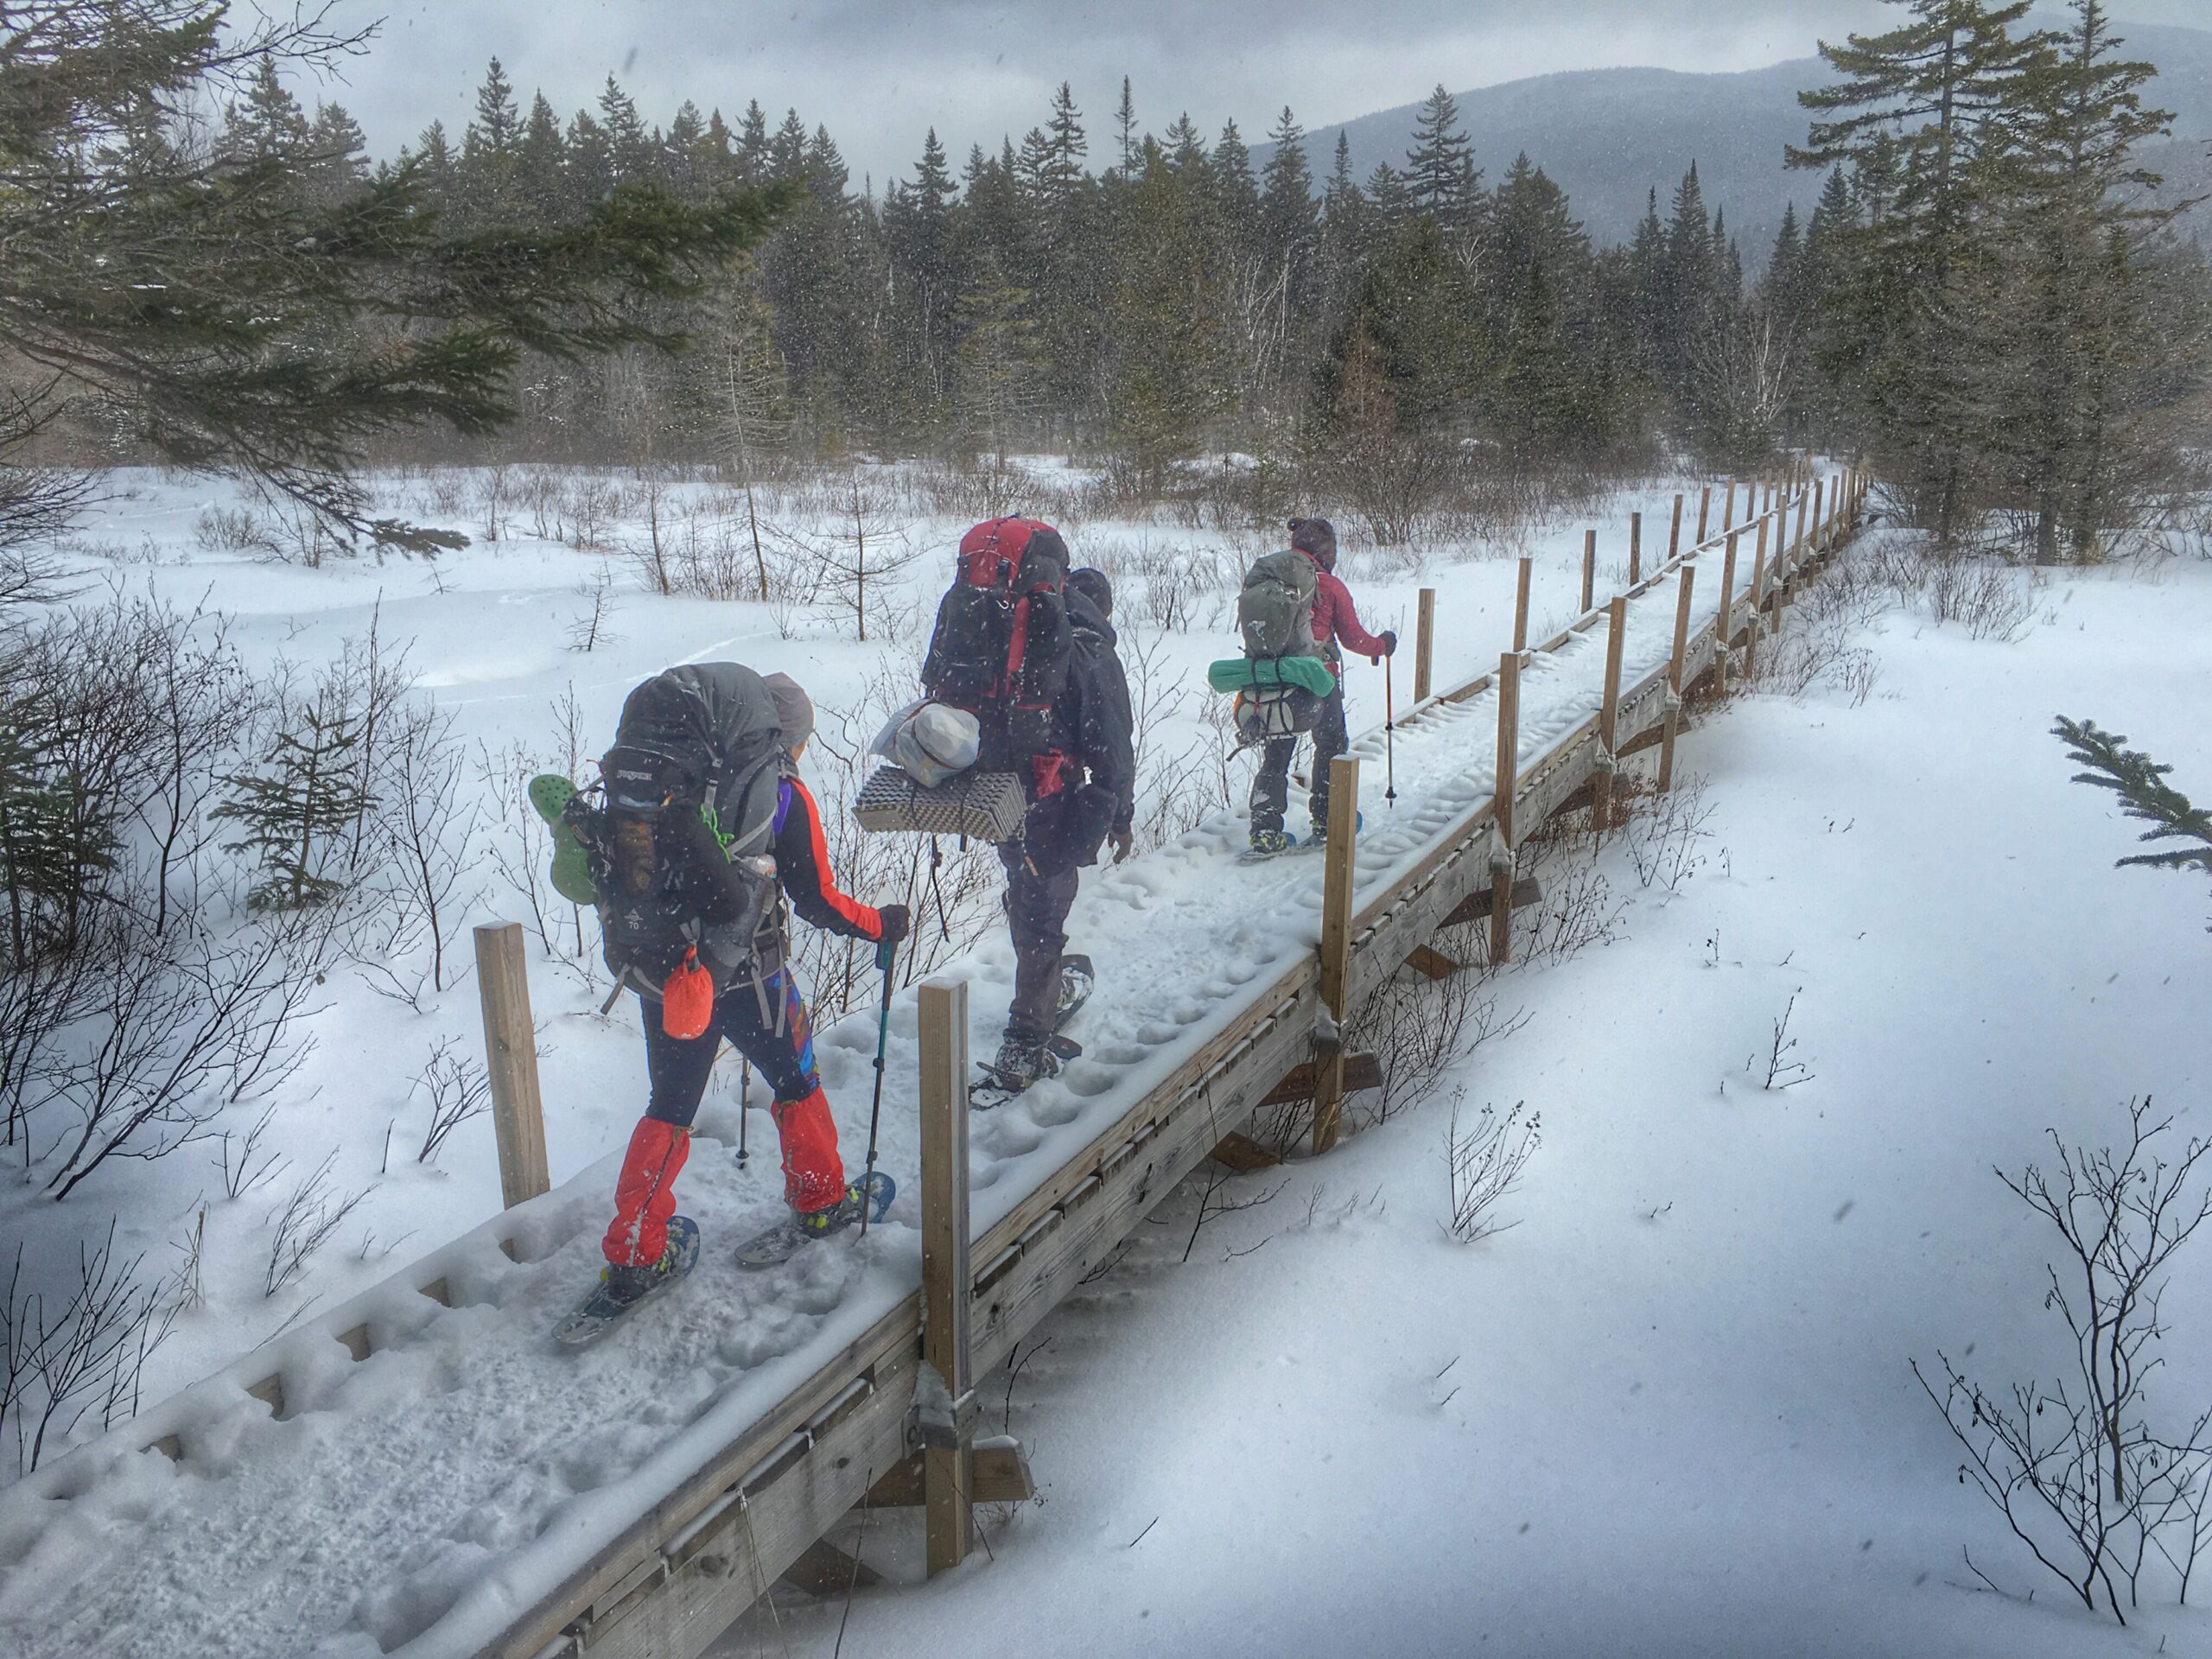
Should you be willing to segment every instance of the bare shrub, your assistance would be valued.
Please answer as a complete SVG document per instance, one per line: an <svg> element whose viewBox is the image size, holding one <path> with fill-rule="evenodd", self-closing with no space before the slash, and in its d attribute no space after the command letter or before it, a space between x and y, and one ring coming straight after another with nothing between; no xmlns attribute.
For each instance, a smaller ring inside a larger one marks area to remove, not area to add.
<svg viewBox="0 0 2212 1659"><path fill-rule="evenodd" d="M429 1118L417 1163L433 1163L439 1150L455 1128L489 1110L489 1078L484 1069L448 1038L436 1044L413 1087L424 1096L429 1109Z"/></svg>
<svg viewBox="0 0 2212 1659"><path fill-rule="evenodd" d="M619 643L620 637L612 631L611 620L616 608L612 573L603 566L575 590L585 604L582 612L565 632L569 650L588 655L601 646Z"/></svg>
<svg viewBox="0 0 2212 1659"><path fill-rule="evenodd" d="M180 1309L165 1281L142 1278L143 1254L118 1260L114 1250L115 1222L111 1219L103 1242L95 1249L80 1243L76 1283L66 1296L51 1297L22 1286L22 1247L18 1247L4 1295L0 1295L0 1433L12 1433L16 1476L35 1471L51 1444L64 1443L91 1412L105 1429L137 1414L143 1366L170 1333Z"/></svg>
<svg viewBox="0 0 2212 1659"><path fill-rule="evenodd" d="M218 1142L217 1163L226 1198L235 1200L275 1177L287 1162L276 1152L264 1150L261 1144L273 1118L274 1104L265 1107L251 1126L235 1138L230 1130L222 1131L215 1137Z"/></svg>
<svg viewBox="0 0 2212 1659"><path fill-rule="evenodd" d="M1798 1049L1798 1038L1788 1030L1796 999L1802 988L1791 994L1783 1012L1773 1020L1770 1049L1765 1062L1766 1070L1762 1087L1768 1091L1779 1091L1810 1080L1814 1076L1807 1063L1793 1058Z"/></svg>
<svg viewBox="0 0 2212 1659"><path fill-rule="evenodd" d="M1700 776L1684 779L1669 792L1655 791L1624 815L1624 842L1641 885L1647 889L1658 887L1673 894L1707 864L1705 845L1713 838L1708 825L1719 809L1707 801L1706 780Z"/></svg>
<svg viewBox="0 0 2212 1659"><path fill-rule="evenodd" d="M480 890L470 852L483 812L479 798L462 785L467 758L453 734L453 715L424 700L414 698L389 714L376 760L375 816L362 861L373 873L362 898L354 938L354 957L372 987L420 1011L425 996L448 989L466 969L448 960L461 918ZM427 951L427 973L416 964Z"/></svg>
<svg viewBox="0 0 2212 1659"><path fill-rule="evenodd" d="M285 1204L271 1211L264 1224L272 1228L270 1253L264 1269L264 1296L274 1297L304 1274L313 1256L321 1250L372 1188L346 1193L333 1186L328 1178L338 1153L334 1149L296 1186Z"/></svg>
<svg viewBox="0 0 2212 1659"><path fill-rule="evenodd" d="M2018 1177L1997 1171L2006 1188L2056 1230L2063 1243L2058 1263L2046 1263L2045 1308L2059 1316L2069 1341L2063 1374L2056 1382L2017 1382L1993 1394L1980 1388L1938 1352L1940 1393L1914 1360L1911 1370L1966 1454L1957 1477L1997 1510L2026 1552L2094 1611L2100 1599L2120 1624L2146 1594L2165 1591L2185 1603L2194 1566L2207 1541L2212 1497L2212 1409L2200 1412L2171 1429L2152 1427L2148 1389L2168 1329L2160 1312L2169 1263L2212 1212L2212 1197L2194 1177L2211 1144L2194 1137L2168 1157L2171 1117L2153 1118L2149 1098L2129 1102L2126 1140L2119 1148L2070 1147L2048 1130L2058 1164L2053 1173L2031 1163Z"/></svg>
<svg viewBox="0 0 2212 1659"><path fill-rule="evenodd" d="M1502 1114L1488 1103L1463 1128L1465 1090L1455 1089L1446 1140L1452 1217L1448 1229L1453 1237L1471 1244L1518 1225L1495 1214L1497 1205L1516 1189L1522 1174L1541 1144L1541 1117L1519 1101Z"/></svg>
<svg viewBox="0 0 2212 1659"><path fill-rule="evenodd" d="M274 522L248 507L211 505L200 512L194 523L194 543L202 551L214 553L243 553L259 557L277 557L282 553L277 528Z"/></svg>
<svg viewBox="0 0 2212 1659"><path fill-rule="evenodd" d="M1590 946L1610 944L1620 936L1620 925L1626 907L1601 871L1574 847L1567 815L1561 814L1522 843L1516 873L1538 877L1543 895L1537 904L1516 913L1514 934L1516 952L1523 961L1554 964L1568 960Z"/></svg>
<svg viewBox="0 0 2212 1659"><path fill-rule="evenodd" d="M1503 1009L1494 988L1497 981L1486 970L1471 968L1437 980L1409 967L1383 982L1352 1014L1345 1026L1347 1047L1376 1054L1383 1078L1380 1090L1362 1097L1362 1124L1386 1122L1394 1112L1432 1096L1446 1075L1484 1044L1512 1035L1531 1017L1525 1008ZM1455 928L1438 936L1434 948L1450 961L1478 961L1480 950L1473 928Z"/></svg>

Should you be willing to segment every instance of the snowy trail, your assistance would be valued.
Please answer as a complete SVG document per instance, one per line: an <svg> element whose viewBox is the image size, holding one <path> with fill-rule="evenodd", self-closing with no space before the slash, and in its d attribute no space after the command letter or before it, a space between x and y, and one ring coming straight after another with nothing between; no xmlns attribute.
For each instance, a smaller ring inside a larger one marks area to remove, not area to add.
<svg viewBox="0 0 2212 1659"><path fill-rule="evenodd" d="M486 1241L454 1271L452 1310L420 1298L378 1322L376 1353L356 1363L334 1342L285 1348L283 1420L241 1390L252 1359L181 1395L194 1423L183 1461L97 1443L0 1494L0 1655L228 1653L240 1659L473 1652L534 1597L893 1307L919 1281L915 1172L916 1013L911 995L893 1005L881 1163L906 1190L880 1229L764 1274L741 1274L729 1246L772 1220L780 1194L772 1151L734 1166L734 1107L710 1102L679 1189L708 1245L692 1283L602 1348L575 1356L554 1351L545 1333L598 1270L597 1237L614 1160L590 1167L536 1205L527 1262L510 1262ZM1070 925L1071 946L1094 957L1102 991L1075 1030L1087 1052L1063 1077L973 1122L974 1227L984 1231L1212 1036L1318 938L1322 865L1311 858L1240 864L1243 820L1224 815L1147 857L1089 876ZM1356 877L1360 903L1385 888L1490 796L1497 704L1490 690L1459 704L1436 704L1397 737L1395 810L1382 807L1379 729L1352 746L1368 766ZM1603 618L1522 672L1520 755L1528 768L1598 710L1608 632ZM866 1135L873 1021L855 1017L818 1038L822 1071L853 1161ZM1630 603L1623 683L1631 687L1668 660L1678 588L1669 576ZM1011 975L1011 950L998 939L969 960L975 1052L994 1048ZM1717 609L1719 554L1707 553L1697 622Z"/></svg>

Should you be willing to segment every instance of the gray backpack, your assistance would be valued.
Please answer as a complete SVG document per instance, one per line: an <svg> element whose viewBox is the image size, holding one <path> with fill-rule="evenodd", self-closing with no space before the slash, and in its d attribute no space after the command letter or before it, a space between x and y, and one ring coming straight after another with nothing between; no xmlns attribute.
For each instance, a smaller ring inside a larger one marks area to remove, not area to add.
<svg viewBox="0 0 2212 1659"><path fill-rule="evenodd" d="M1291 550L1269 554L1257 560L1248 571L1237 602L1237 623L1246 658L1255 659L1318 655L1313 632L1313 615L1319 581L1313 563L1300 551Z"/></svg>

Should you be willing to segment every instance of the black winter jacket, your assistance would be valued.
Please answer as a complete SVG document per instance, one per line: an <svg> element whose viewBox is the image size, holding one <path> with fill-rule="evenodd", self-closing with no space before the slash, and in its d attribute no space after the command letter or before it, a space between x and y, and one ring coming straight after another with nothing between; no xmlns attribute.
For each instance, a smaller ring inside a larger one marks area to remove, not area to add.
<svg viewBox="0 0 2212 1659"><path fill-rule="evenodd" d="M1090 783L1107 791L1112 798L1111 828L1117 832L1128 830L1133 821L1135 775L1132 705L1125 673L1116 653L1117 636L1109 620L1080 594L1070 592L1066 596L1072 638L1067 689L1053 706L1051 726L1052 745L1086 772ZM1084 781L1080 777L1068 779L1071 787Z"/></svg>

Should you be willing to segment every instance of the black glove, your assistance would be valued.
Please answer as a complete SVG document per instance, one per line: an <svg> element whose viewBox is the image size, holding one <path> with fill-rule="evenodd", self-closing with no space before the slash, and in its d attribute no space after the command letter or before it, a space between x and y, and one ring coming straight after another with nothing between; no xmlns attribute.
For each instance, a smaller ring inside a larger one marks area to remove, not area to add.
<svg viewBox="0 0 2212 1659"><path fill-rule="evenodd" d="M895 945L905 938L910 931L910 912L906 905L893 904L878 907L880 926L879 943L887 945Z"/></svg>
<svg viewBox="0 0 2212 1659"><path fill-rule="evenodd" d="M1397 643L1397 637L1395 632L1386 630L1379 636L1383 646L1382 656L1387 657L1394 656Z"/></svg>

